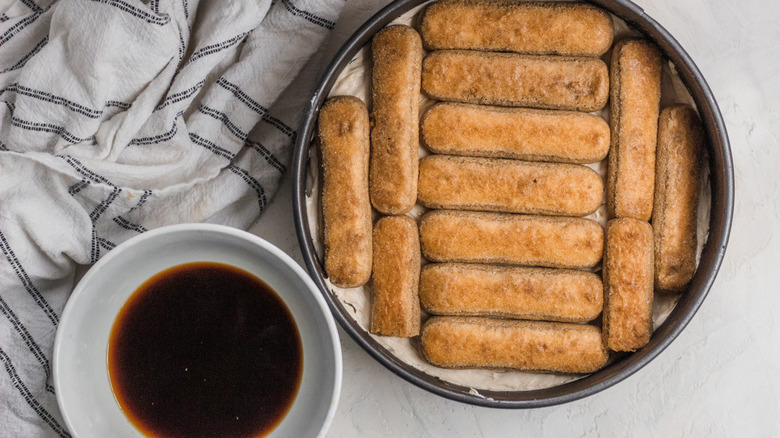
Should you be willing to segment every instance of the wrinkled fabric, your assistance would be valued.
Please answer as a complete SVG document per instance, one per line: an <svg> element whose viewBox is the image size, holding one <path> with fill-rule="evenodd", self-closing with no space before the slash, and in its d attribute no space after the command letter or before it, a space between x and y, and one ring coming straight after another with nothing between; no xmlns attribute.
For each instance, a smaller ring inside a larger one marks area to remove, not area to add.
<svg viewBox="0 0 780 438"><path fill-rule="evenodd" d="M296 128L323 59L311 58L335 24L344 0L150 0L0 0L0 435L7 437L70 436L58 410L52 379L52 348L57 325L71 290L77 265L92 264L122 241L156 227L184 222L210 222L245 228L252 224L268 203L289 163Z"/></svg>

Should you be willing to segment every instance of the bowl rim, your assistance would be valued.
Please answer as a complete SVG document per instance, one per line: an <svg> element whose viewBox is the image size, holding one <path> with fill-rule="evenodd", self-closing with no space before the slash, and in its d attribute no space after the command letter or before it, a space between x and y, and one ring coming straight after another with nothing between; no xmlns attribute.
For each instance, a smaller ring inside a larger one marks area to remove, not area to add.
<svg viewBox="0 0 780 438"><path fill-rule="evenodd" d="M685 328L701 305L714 281L724 257L732 224L734 201L734 174L730 145L725 124L712 91L698 68L682 46L657 22L646 14L642 8L628 0L585 0L622 19L655 43L673 64L696 104L708 138L711 197L711 209L708 239L702 251L699 267L688 289L683 293L671 314L654 332L650 342L634 353L620 355L616 361L599 371L568 383L544 389L524 391L498 391L478 390L479 394L471 394L468 387L443 381L399 360L373 339L349 316L340 301L329 290L324 280L324 271L318 259L310 231L305 196L309 146L314 137L318 112L338 76L346 65L377 31L405 12L430 0L396 0L378 12L354 32L337 53L319 80L307 107L296 138L293 156L292 195L294 222L304 261L309 272L342 328L371 356L395 374L425 390L451 400L484 407L507 408L537 408L567 403L603 391L632 375L660 354Z"/></svg>
<svg viewBox="0 0 780 438"><path fill-rule="evenodd" d="M165 226L148 231L124 241L94 264L83 276L75 287L63 310L59 326L56 332L52 357L52 374L58 407L68 430L73 432L72 410L65 406L62 396L61 370L58 358L65 342L63 331L59 329L68 318L76 301L72 299L77 294L82 294L93 277L99 274L99 269L122 255L125 249L168 234L195 232L204 233L221 234L239 238L261 248L283 263L292 273L302 281L317 304L319 310L323 316L331 342L330 349L334 356L334 377L328 409L317 436L323 436L329 429L335 416L337 406L340 398L343 375L343 361L339 334L328 304L306 271L286 253L271 243L260 237L243 230L224 225L204 223L186 223Z"/></svg>

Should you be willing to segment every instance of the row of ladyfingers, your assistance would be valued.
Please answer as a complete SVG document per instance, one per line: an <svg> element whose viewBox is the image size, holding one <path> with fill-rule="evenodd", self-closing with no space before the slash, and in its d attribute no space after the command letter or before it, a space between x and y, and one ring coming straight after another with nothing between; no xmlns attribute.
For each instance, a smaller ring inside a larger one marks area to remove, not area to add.
<svg viewBox="0 0 780 438"><path fill-rule="evenodd" d="M321 109L320 129L323 163L323 209L326 271L334 284L348 288L364 284L373 271L372 333L412 337L420 331L419 299L427 311L434 314L499 316L560 321L589 321L597 316L605 299L604 330L606 345L615 350L632 350L652 333L652 238L646 239L646 228L637 232L629 219L608 224L604 272L606 298L599 277L586 272L447 263L427 265L418 280L421 251L431 261L488 262L571 268L591 267L601 261L604 244L603 230L597 223L581 219L441 211L428 213L421 221L419 241L415 222L406 217L388 217L378 220L371 237L371 204L383 214L403 214L417 201L430 208L485 210L580 216L594 212L600 204L603 187L600 177L588 168L569 164L531 163L503 159L430 156L417 163L417 102L420 86L431 97L462 102L536 106L542 108L594 110L604 106L609 88L605 64L596 58L543 57L468 51L437 51L422 60L421 39L411 27L391 26L375 36L372 46L374 65L372 84L373 108L369 155L368 114L361 100L345 97L332 99ZM460 103L439 103L423 116L420 139L432 152L578 163L599 161L606 154L609 134L601 117L575 112L490 107ZM527 347L504 347L490 336L512 336L558 352L565 344L594 346L588 339L599 329L555 323L524 323L476 318L431 318L422 332L424 353L431 363L443 366L501 366L571 372L593 372L607 360L603 346L588 350L595 361L572 366L563 358L548 357L552 362L546 364L522 359ZM507 46L492 46L477 31L470 42L446 43L440 20L457 13L469 20L503 9L511 19L526 19L538 25L549 19L580 23L572 15L609 18L601 27L611 46L611 18L600 10L579 5L497 4L445 0L426 9L421 27L427 48L521 50ZM620 151L616 137L633 151L637 131L653 109L632 107L632 100L653 87L641 62L619 62L626 46L650 47L640 41L616 46L612 69L612 108L613 114L612 151ZM611 173L620 166L622 173L640 179L630 157L614 165L610 154L609 207L642 184ZM471 345L490 345L515 358L509 362L490 355L475 364L453 342ZM547 41L548 47L525 51L542 54L599 55L607 49L562 49ZM679 240L680 217L689 217L685 202L673 201L670 238ZM659 179L673 175L666 187L679 188L680 168L659 172ZM350 160L344 159L344 145L351 147ZM576 358L585 352L579 347L569 352ZM646 274L649 247L651 275ZM456 355L444 360L437 353ZM680 158L670 154L673 167ZM445 338L446 352L438 347Z"/></svg>
<svg viewBox="0 0 780 438"><path fill-rule="evenodd" d="M656 47L645 41L630 40L620 42L614 47L611 62L610 113L611 137L607 181L607 208L609 216L615 218L607 224L603 272L605 305L601 323L607 347L617 351L633 351L647 344L653 332L652 307L654 290L665 292L681 292L693 277L696 266L696 211L698 202L700 165L703 143L703 134L697 115L692 108L682 105L666 108L659 114L661 91L661 55Z"/></svg>
<svg viewBox="0 0 780 438"><path fill-rule="evenodd" d="M419 26L425 48L434 52L424 59L422 69L422 88L429 95L440 100L590 111L603 107L609 89L612 132L607 201L610 216L649 220L654 204L681 203L680 211L696 204L698 173L695 168L700 160L702 136L694 110L684 107L674 107L661 115L661 122L676 126L662 127L658 153L659 165L655 170L655 149L660 93L661 55L653 45L641 40L622 41L613 48L611 84L607 81L607 67L597 58L611 49L614 33L611 15L591 5L568 3L462 0L444 0L427 7L422 15ZM441 153L584 163L599 161L606 155L609 134L598 134L605 129L600 118L587 114L520 109L480 107L458 103L443 103L435 106L422 118L421 139L432 152ZM655 222L680 221L681 234L691 236L691 220L661 218L665 209L656 207ZM659 289L679 289L679 284L667 284L656 278ZM585 99L594 104L567 104L578 99ZM668 202L666 192L674 192ZM653 182L657 172L661 181Z"/></svg>

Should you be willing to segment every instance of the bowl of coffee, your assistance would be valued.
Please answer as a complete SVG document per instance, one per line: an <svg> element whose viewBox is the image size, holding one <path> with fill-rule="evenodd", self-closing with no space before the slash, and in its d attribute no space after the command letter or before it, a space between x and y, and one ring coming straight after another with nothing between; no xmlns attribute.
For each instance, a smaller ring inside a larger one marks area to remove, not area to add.
<svg viewBox="0 0 780 438"><path fill-rule="evenodd" d="M229 227L189 223L147 232L122 244L92 267L78 284L65 309L55 340L54 379L58 402L71 434L78 437L181 437L204 436L235 437L324 436L334 413L341 383L341 354L334 322L321 295L301 267L281 251L259 237Z"/></svg>

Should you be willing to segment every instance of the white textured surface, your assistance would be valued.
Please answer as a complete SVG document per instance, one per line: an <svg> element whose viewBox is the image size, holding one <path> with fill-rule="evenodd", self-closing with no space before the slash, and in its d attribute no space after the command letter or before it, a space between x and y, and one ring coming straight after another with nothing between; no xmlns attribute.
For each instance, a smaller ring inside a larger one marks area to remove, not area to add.
<svg viewBox="0 0 780 438"><path fill-rule="evenodd" d="M583 437L729 436L762 437L780 436L780 326L772 313L780 307L780 245L774 233L780 233L780 80L780 50L780 4L762 0L636 0L647 13L672 33L696 62L716 96L728 128L734 161L736 185L734 222L729 245L719 276L700 310L680 336L650 364L626 380L594 396L565 405L532 410L496 410L465 405L434 396L410 384L383 368L340 330L344 359L344 379L341 400L329 437L398 437L548 436ZM289 175L261 221L252 230L301 261L292 219ZM387 2L374 0L348 3L325 55L331 57L348 36Z"/></svg>

